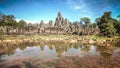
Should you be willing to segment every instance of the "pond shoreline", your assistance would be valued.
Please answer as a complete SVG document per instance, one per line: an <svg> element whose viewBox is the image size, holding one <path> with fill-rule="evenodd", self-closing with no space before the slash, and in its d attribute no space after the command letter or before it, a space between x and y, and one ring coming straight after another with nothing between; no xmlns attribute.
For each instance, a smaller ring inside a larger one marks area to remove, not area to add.
<svg viewBox="0 0 120 68"><path fill-rule="evenodd" d="M42 41L49 42L53 42L57 41L58 42L71 43L75 43L90 44L99 44L97 45L105 44L105 46L110 46L110 44L109 43L113 41L113 38L107 39L109 38L95 38L91 36L87 37L89 36L83 36L85 37L80 36L76 36L72 35L69 36L65 35L52 35L44 36L41 35L37 36L27 36L29 37L25 36L21 37L16 36L15 38L13 35L10 39L6 37L6 39L0 40L0 45L6 46L6 44L13 45L18 45L23 43L27 43L25 42L30 43L40 43ZM89 38L90 37L92 38Z"/></svg>

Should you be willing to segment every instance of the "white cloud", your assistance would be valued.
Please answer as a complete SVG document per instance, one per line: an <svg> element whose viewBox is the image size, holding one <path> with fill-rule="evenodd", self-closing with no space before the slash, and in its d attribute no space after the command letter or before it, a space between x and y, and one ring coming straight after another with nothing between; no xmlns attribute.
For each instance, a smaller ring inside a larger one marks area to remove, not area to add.
<svg viewBox="0 0 120 68"><path fill-rule="evenodd" d="M85 16L89 17L92 17L92 13L89 8L90 7L86 5L88 4L83 0L67 0L67 3L70 8L71 9L76 12L77 16L80 17L87 17Z"/></svg>
<svg viewBox="0 0 120 68"><path fill-rule="evenodd" d="M28 20L24 20L28 23L39 23L40 21Z"/></svg>
<svg viewBox="0 0 120 68"><path fill-rule="evenodd" d="M23 20L26 21L28 23L40 23L40 21L28 20ZM23 19L16 19L17 23L18 22Z"/></svg>
<svg viewBox="0 0 120 68"><path fill-rule="evenodd" d="M71 7L70 8L77 10L83 10L83 9L85 6L85 4L83 0L67 0L67 4Z"/></svg>
<svg viewBox="0 0 120 68"><path fill-rule="evenodd" d="M83 1L85 0L67 0L67 3L68 5L72 10L77 12L77 13L84 14L88 14L88 17L91 12L88 7L87 5L88 4ZM78 14L78 15L79 15L80 14Z"/></svg>
<svg viewBox="0 0 120 68"><path fill-rule="evenodd" d="M16 19L17 23L18 22L22 19Z"/></svg>
<svg viewBox="0 0 120 68"><path fill-rule="evenodd" d="M42 20L37 21L39 20L30 20L18 19L17 17L16 21L19 22L21 20L27 21L25 22L27 23L31 23L35 24L36 23L40 23L41 21ZM44 23L48 23L49 22L44 20L43 19Z"/></svg>
<svg viewBox="0 0 120 68"><path fill-rule="evenodd" d="M82 7L79 6L75 6L74 9L78 10Z"/></svg>

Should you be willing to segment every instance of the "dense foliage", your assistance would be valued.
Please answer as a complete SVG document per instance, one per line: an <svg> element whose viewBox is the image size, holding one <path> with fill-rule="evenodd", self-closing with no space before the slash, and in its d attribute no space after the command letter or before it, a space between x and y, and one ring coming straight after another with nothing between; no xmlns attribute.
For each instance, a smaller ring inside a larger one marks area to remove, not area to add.
<svg viewBox="0 0 120 68"><path fill-rule="evenodd" d="M18 22L16 21L14 15L5 15L4 13L0 12L0 26L7 26L18 27L22 27L26 25L26 22L23 20L22 20Z"/></svg>
<svg viewBox="0 0 120 68"><path fill-rule="evenodd" d="M113 12L105 12L103 16L99 18L96 19L97 24L100 30L101 35L104 36L108 37L112 37L118 34L120 34L119 29L120 31L119 27L120 29L120 22L117 20L111 17L111 13Z"/></svg>

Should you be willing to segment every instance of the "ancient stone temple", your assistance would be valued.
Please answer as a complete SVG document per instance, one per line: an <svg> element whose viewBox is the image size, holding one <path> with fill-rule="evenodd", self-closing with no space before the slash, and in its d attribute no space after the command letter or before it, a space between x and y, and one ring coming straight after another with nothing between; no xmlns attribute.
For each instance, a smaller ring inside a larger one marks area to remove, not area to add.
<svg viewBox="0 0 120 68"><path fill-rule="evenodd" d="M54 27L54 24L52 20L50 20L48 24L49 27Z"/></svg>
<svg viewBox="0 0 120 68"><path fill-rule="evenodd" d="M43 20L41 20L39 27L41 28L38 29L38 33L44 33L44 31L45 25Z"/></svg>
<svg viewBox="0 0 120 68"><path fill-rule="evenodd" d="M99 33L99 29L95 28L97 27L92 28L94 27L89 27L91 28L87 29L87 33L86 30L85 28L86 26L82 24L81 25L79 21L71 22L66 18L63 17L61 13L62 12L58 12L58 14L55 20L56 21L51 20L47 23L45 23L42 19L40 23L33 24L29 23L25 26L23 27L19 27L5 26L0 26L0 31L1 29L3 33L6 34L76 34L80 35L78 34L82 35L86 35L87 34L88 31L88 34L93 35L93 34L97 35Z"/></svg>
<svg viewBox="0 0 120 68"><path fill-rule="evenodd" d="M58 12L58 16L56 18L55 23L55 27L58 27L62 28L64 23L64 18L62 16L61 12Z"/></svg>
<svg viewBox="0 0 120 68"><path fill-rule="evenodd" d="M61 28L63 32L66 33L70 32L70 23L68 19L66 18L65 20L64 18L61 13L62 12L58 12L58 16L56 18L55 22L54 27L57 27L59 32L59 28L61 31Z"/></svg>

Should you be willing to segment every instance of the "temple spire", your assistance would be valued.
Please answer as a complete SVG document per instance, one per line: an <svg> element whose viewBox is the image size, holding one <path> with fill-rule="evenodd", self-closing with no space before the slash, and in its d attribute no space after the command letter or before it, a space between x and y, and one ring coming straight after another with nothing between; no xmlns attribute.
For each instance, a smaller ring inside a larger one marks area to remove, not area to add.
<svg viewBox="0 0 120 68"><path fill-rule="evenodd" d="M58 12L58 17L62 17L62 16L61 12Z"/></svg>

